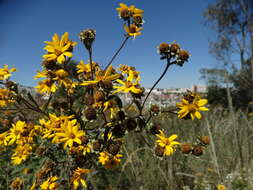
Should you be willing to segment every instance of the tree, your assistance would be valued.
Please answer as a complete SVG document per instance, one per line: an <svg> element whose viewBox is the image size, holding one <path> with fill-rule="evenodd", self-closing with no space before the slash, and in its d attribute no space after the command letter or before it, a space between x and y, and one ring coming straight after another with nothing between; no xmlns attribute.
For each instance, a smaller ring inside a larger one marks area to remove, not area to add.
<svg viewBox="0 0 253 190"><path fill-rule="evenodd" d="M229 70L229 77L237 90L249 91L252 97L253 83L253 0L218 0L214 3L210 4L204 13L205 24L209 27L216 33L216 37L210 42L210 51L213 56L222 63L222 69L226 69ZM248 95L248 93L242 93L242 95ZM212 74L214 70L209 70ZM202 71L202 75L206 73Z"/></svg>

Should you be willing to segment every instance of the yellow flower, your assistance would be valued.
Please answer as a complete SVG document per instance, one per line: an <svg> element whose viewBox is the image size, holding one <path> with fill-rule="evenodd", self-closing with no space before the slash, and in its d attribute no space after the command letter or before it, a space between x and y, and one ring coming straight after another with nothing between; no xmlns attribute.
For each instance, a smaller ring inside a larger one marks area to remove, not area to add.
<svg viewBox="0 0 253 190"><path fill-rule="evenodd" d="M16 140L20 139L26 125L26 123L21 121L18 121L14 124L12 124L12 128L9 130L8 134L5 139L6 145L8 144L9 145L13 145L11 144L15 143Z"/></svg>
<svg viewBox="0 0 253 190"><path fill-rule="evenodd" d="M221 184L217 185L217 190L226 190L227 189L226 186L225 186Z"/></svg>
<svg viewBox="0 0 253 190"><path fill-rule="evenodd" d="M73 42L68 39L68 32L65 32L61 38L60 40L59 37L56 33L52 38L52 41L45 41L46 45L47 44L44 49L48 51L48 53L44 55L42 57L48 61L54 60L61 64L65 61L65 56L70 57L72 57L72 51L73 47L78 43L74 42Z"/></svg>
<svg viewBox="0 0 253 190"><path fill-rule="evenodd" d="M110 117L112 120L113 116L114 118L115 116L119 110L118 106L117 105L116 101L112 100L108 100L110 101L106 101L104 104L104 108L103 111L106 112L104 111L110 110Z"/></svg>
<svg viewBox="0 0 253 190"><path fill-rule="evenodd" d="M99 158L99 162L103 165L104 165L106 169L112 169L119 164L121 160L119 159L123 156L120 154L118 154L114 156L109 154L108 152L101 152Z"/></svg>
<svg viewBox="0 0 253 190"><path fill-rule="evenodd" d="M27 160L27 159L29 156L32 150L32 149L31 145L27 144L23 144L25 145L18 145L16 148L14 153L11 158L12 159L12 163L15 165L19 165L22 162L26 160Z"/></svg>
<svg viewBox="0 0 253 190"><path fill-rule="evenodd" d="M29 190L35 190L36 186L36 182L34 182L32 186L31 186Z"/></svg>
<svg viewBox="0 0 253 190"><path fill-rule="evenodd" d="M39 85L35 87L39 93L44 94L44 93L49 94L55 92L57 89L57 87L51 79L46 79L44 80L39 82L38 84Z"/></svg>
<svg viewBox="0 0 253 190"><path fill-rule="evenodd" d="M87 185L85 178L84 180L85 175L91 172L89 169L83 169L78 167L73 173L72 179L71 180L71 184L72 182L73 186L72 190L76 190L78 187L80 183L83 187L85 187L86 189Z"/></svg>
<svg viewBox="0 0 253 190"><path fill-rule="evenodd" d="M177 103L176 106L181 110L179 111L178 112L178 118L186 118L191 117L191 118L193 121L195 117L199 119L201 119L202 116L199 111L208 111L208 108L204 107L202 107L208 103L207 99L201 99L199 96L199 95L191 93L189 98L189 96L183 98L180 103Z"/></svg>
<svg viewBox="0 0 253 190"><path fill-rule="evenodd" d="M113 94L116 93L120 92L124 92L126 93L131 92L135 94L139 94L143 92L140 88L136 87L140 84L138 83L140 79L139 75L136 79L135 72L131 70L129 72L129 76L128 76L126 81L121 81L123 80L117 79L116 82L117 82L123 85L124 86L113 86L113 88L117 88L117 90L113 92Z"/></svg>
<svg viewBox="0 0 253 190"><path fill-rule="evenodd" d="M58 177L56 176L52 176L54 177L50 177L40 185L40 188L43 190L57 190L59 186L60 185L56 182L58 179Z"/></svg>
<svg viewBox="0 0 253 190"><path fill-rule="evenodd" d="M160 134L155 135L160 139L156 140L156 142L160 147L164 148L164 150L163 154L167 156L168 156L172 155L175 151L176 149L175 147L180 144L179 142L175 141L174 141L178 136L174 134L167 138L165 136L164 132L160 130Z"/></svg>
<svg viewBox="0 0 253 190"><path fill-rule="evenodd" d="M129 19L131 15L132 16L136 14L140 14L140 16L143 12L144 14L144 11L135 7L136 6L132 5L129 7L125 4L124 3L120 3L119 5L120 7L115 9L118 11L119 15L120 18L125 19Z"/></svg>
<svg viewBox="0 0 253 190"><path fill-rule="evenodd" d="M0 89L0 107L5 107L10 103L11 103L15 102L13 98L14 93L12 93L14 92L7 89Z"/></svg>
<svg viewBox="0 0 253 190"><path fill-rule="evenodd" d="M72 147L74 142L78 144L80 144L82 143L81 139L84 135L85 137L85 132L81 130L79 130L79 126L76 119L74 119L70 121L65 121L61 126L61 131L56 133L55 135L57 136L58 140L58 142L64 142L64 149L68 148L67 147L67 146L71 148Z"/></svg>
<svg viewBox="0 0 253 190"><path fill-rule="evenodd" d="M11 185L10 185L12 189L18 190L22 190L23 188L23 180L20 178L19 177L15 178L12 182Z"/></svg>
<svg viewBox="0 0 253 190"><path fill-rule="evenodd" d="M135 38L137 36L141 35L141 32L139 32L143 29L142 28L138 28L135 24L131 24L129 27L125 25L124 28L127 33L129 36L133 36Z"/></svg>
<svg viewBox="0 0 253 190"><path fill-rule="evenodd" d="M80 85L86 86L88 85L97 84L104 81L111 81L119 78L121 75L117 73L115 74L113 74L113 68L111 64L107 69L106 71L100 71L96 72L95 80L93 81L83 81Z"/></svg>
<svg viewBox="0 0 253 190"><path fill-rule="evenodd" d="M8 79L11 75L12 72L16 72L16 68L14 68L8 69L8 65L4 65L4 68L0 68L0 80L4 80Z"/></svg>

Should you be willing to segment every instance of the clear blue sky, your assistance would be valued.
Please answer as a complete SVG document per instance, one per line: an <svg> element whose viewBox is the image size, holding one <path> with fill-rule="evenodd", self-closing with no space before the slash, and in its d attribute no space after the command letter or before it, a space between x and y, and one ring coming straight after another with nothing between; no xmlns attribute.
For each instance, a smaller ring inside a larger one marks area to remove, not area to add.
<svg viewBox="0 0 253 190"><path fill-rule="evenodd" d="M141 72L142 84L145 87L150 87L163 70L165 66L165 62L160 60L156 47L162 42L170 42L175 41L181 44L182 48L188 50L192 56L189 61L184 67L173 66L168 72L165 77L158 86L162 88L177 87L189 87L193 84L205 84L200 80L199 69L206 67L213 67L216 61L208 52L208 39L210 36L209 31L204 27L202 14L204 10L212 0L157 0L153 1L149 0L124 0L120 1L116 0L41 0L0 0L0 65L7 64L11 66L15 66L18 70L14 75L13 79L16 81L26 85L33 86L37 83L33 78L37 70L41 70L42 55L46 52L43 49L44 45L43 41L50 41L53 34L57 33L61 35L65 32L69 32L71 40L79 42L77 46L74 50L74 55L73 59L78 60L83 59L87 64L88 56L78 37L79 32L83 29L92 28L96 30L97 34L96 40L94 44L94 60L104 65L108 62L113 54L119 46L123 38L123 22L118 18L118 14L115 9L121 1L128 5L134 4L136 7L144 10L144 23L142 35L133 40L129 40L124 49L116 59L113 65L124 64L134 66Z"/></svg>

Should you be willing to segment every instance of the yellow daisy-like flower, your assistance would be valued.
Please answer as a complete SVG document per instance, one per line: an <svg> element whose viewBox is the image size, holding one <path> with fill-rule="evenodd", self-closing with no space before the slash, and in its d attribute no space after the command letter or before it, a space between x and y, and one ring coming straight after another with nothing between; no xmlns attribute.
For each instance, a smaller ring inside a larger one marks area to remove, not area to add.
<svg viewBox="0 0 253 190"><path fill-rule="evenodd" d="M115 75L113 72L113 68L111 64L107 69L106 71L99 71L95 73L95 80L91 81L84 81L79 85L83 85L84 86L97 84L104 81L111 81L119 78L121 75L117 73Z"/></svg>
<svg viewBox="0 0 253 190"><path fill-rule="evenodd" d="M184 98L183 98L180 103L177 103L176 106L181 110L179 111L178 112L178 118L182 119L185 118L191 117L191 118L193 121L195 117L199 119L203 118L202 117L201 113L198 111L208 111L208 108L204 107L208 102L207 99L204 99L196 98L193 100L188 100Z"/></svg>
<svg viewBox="0 0 253 190"><path fill-rule="evenodd" d="M80 144L82 143L81 139L84 135L85 137L85 132L81 130L79 130L79 126L76 119L74 119L70 121L65 121L61 126L61 131L56 133L55 135L57 136L58 140L58 142L64 142L64 149L68 148L67 147L67 146L71 148L72 147L74 142L78 144Z"/></svg>
<svg viewBox="0 0 253 190"><path fill-rule="evenodd" d="M44 49L48 51L48 53L44 55L43 56L44 59L48 61L54 60L61 64L65 61L65 56L70 57L72 57L72 51L73 47L78 43L74 42L73 42L68 39L68 32L65 32L61 38L60 40L59 37L56 33L52 38L52 41L45 41L46 45L47 44Z"/></svg>
<svg viewBox="0 0 253 190"><path fill-rule="evenodd" d="M125 19L129 19L131 15L132 16L136 14L140 14L140 15L144 13L144 11L135 7L136 6L132 5L129 7L125 4L124 3L120 3L119 5L120 7L115 9L118 11L119 15L120 18Z"/></svg>
<svg viewBox="0 0 253 190"><path fill-rule="evenodd" d="M39 82L38 84L39 85L35 87L39 93L43 94L46 93L44 94L49 94L55 92L57 90L57 86L55 84L53 80L49 79L45 79L45 80Z"/></svg>
<svg viewBox="0 0 253 190"><path fill-rule="evenodd" d="M18 177L16 178L12 181L10 185L12 189L18 190L22 190L23 188L23 180L20 178Z"/></svg>
<svg viewBox="0 0 253 190"><path fill-rule="evenodd" d="M58 179L58 177L56 176L54 176L49 178L41 184L40 187L42 190L57 190L59 186L60 185L56 182Z"/></svg>
<svg viewBox="0 0 253 190"><path fill-rule="evenodd" d="M129 36L133 36L135 40L135 37L141 35L141 32L140 31L144 28L139 28L134 24L132 24L128 27L126 24L124 27L125 30Z"/></svg>
<svg viewBox="0 0 253 190"><path fill-rule="evenodd" d="M5 139L5 144L8 145L6 144L10 145L14 144L16 140L20 139L22 134L25 130L26 123L21 121L18 121L14 124L12 124L12 128L8 131L8 134Z"/></svg>
<svg viewBox="0 0 253 190"><path fill-rule="evenodd" d="M164 148L164 150L163 154L167 156L168 156L172 155L175 151L176 149L175 147L180 144L179 142L175 141L174 141L178 136L174 134L167 138L166 138L164 133L161 129L160 132L160 134L155 135L160 139L156 140L156 142L160 147Z"/></svg>
<svg viewBox="0 0 253 190"><path fill-rule="evenodd" d="M87 174L91 172L91 170L87 169L83 169L78 167L73 173L72 180L71 178L71 182L73 185L72 190L76 190L78 187L80 183L83 187L87 188L85 187L87 187L87 183L85 179L84 179Z"/></svg>
<svg viewBox="0 0 253 190"><path fill-rule="evenodd" d="M126 93L131 92L135 94L139 94L143 92L140 88L136 87L139 85L140 77L141 76L137 76L137 79L135 73L135 72L131 70L129 72L129 76L128 76L126 81L122 81L122 80L118 79L115 81L121 84L123 85L121 86L114 86L112 87L118 89L112 93L114 94L115 93L121 92L125 92Z"/></svg>
<svg viewBox="0 0 253 190"><path fill-rule="evenodd" d="M13 95L15 94L14 92L7 89L0 89L0 107L5 107L9 104L15 102L14 98L13 100Z"/></svg>
<svg viewBox="0 0 253 190"><path fill-rule="evenodd" d="M101 152L99 158L99 162L107 169L112 169L117 166L120 162L122 160L120 160L122 156L121 154L118 154L114 156L109 154L108 152Z"/></svg>
<svg viewBox="0 0 253 190"><path fill-rule="evenodd" d="M217 190L226 190L227 189L226 186L225 186L221 184L217 185Z"/></svg>
<svg viewBox="0 0 253 190"><path fill-rule="evenodd" d="M28 158L32 151L32 149L31 145L27 144L22 144L24 145L18 145L16 148L14 153L11 158L12 159L12 163L15 165L19 165L20 164Z"/></svg>
<svg viewBox="0 0 253 190"><path fill-rule="evenodd" d="M16 72L16 68L14 68L8 69L8 65L4 65L4 68L0 68L0 80L5 80L9 78L12 74L10 73L15 72Z"/></svg>

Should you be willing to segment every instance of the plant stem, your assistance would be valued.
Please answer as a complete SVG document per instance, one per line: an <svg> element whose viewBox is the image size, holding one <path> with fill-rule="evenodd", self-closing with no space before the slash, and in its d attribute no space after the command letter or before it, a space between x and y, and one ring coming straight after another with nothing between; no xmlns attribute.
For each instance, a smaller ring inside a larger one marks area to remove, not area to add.
<svg viewBox="0 0 253 190"><path fill-rule="evenodd" d="M105 70L111 65L113 61L119 53L126 43L129 38L129 36L126 36L126 37L119 48L113 56L105 68Z"/></svg>
<svg viewBox="0 0 253 190"><path fill-rule="evenodd" d="M160 81L164 76L166 73L169 67L172 63L170 63L170 59L167 55L167 64L165 69L159 78L154 84L150 90L145 98L140 110L140 115L142 115L142 111L149 96L153 90Z"/></svg>

